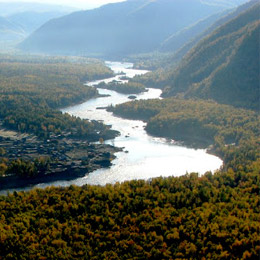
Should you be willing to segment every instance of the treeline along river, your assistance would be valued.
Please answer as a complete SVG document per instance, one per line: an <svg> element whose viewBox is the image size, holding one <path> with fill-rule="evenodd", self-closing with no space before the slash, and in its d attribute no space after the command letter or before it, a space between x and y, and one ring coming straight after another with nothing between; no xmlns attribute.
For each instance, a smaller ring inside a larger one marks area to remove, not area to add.
<svg viewBox="0 0 260 260"><path fill-rule="evenodd" d="M91 173L85 177L69 182L57 182L52 184L61 185L75 184L79 185L88 184L98 184L103 185L107 183L112 183L135 179L147 179L160 176L179 176L189 172L198 172L202 174L208 171L213 171L221 167L222 162L218 157L208 154L206 150L186 148L166 139L149 136L144 129L145 123L141 121L124 119L114 116L112 113L100 108L118 104L129 101L128 95L120 94L112 90L98 89L101 95L102 94L111 96L92 99L82 104L63 109L63 111L75 116L92 120L102 120L105 124L112 125L113 129L120 131L121 135L115 139L105 142L115 146L124 147L124 151L117 153L117 158L113 163L113 167L101 169ZM113 62L107 62L107 64L117 75L112 78L90 82L86 84L93 86L103 81L108 83L114 80L119 81L121 77L126 77L130 78L147 72L148 71L132 69L133 64L129 63ZM137 99L146 99L159 98L161 93L160 89L148 89L148 91L137 95Z"/></svg>
<svg viewBox="0 0 260 260"><path fill-rule="evenodd" d="M170 140L149 136L144 129L146 123L136 120L130 120L117 117L111 113L102 108L123 103L129 101L129 95L121 94L114 91L101 88L103 89L98 89L100 94L105 97L94 98L84 103L66 108L62 109L62 112L71 114L71 115L90 120L99 120L108 125L112 125L112 129L119 131L122 134L115 139L106 141L106 143L115 146L124 148L123 151L116 154L117 158L113 162L113 166L109 168L103 168L90 173L84 177L69 181L57 181L40 184L23 188L20 190L27 190L36 187L43 188L49 186L68 186L72 184L79 185L89 184L98 185L102 185L136 179L148 179L160 176L179 176L189 172L199 172L201 175L207 171L213 171L219 169L222 164L222 160L217 157L207 153L204 149L193 149L182 146ZM133 69L133 64L129 63L113 62L107 62L107 65L115 72L116 77L110 78L85 83L90 86L94 86L102 82L108 83L115 80L125 82L127 78L146 73L147 71ZM161 90L149 88L148 91L136 95L136 99L147 99L160 98ZM0 192L5 194L5 191Z"/></svg>

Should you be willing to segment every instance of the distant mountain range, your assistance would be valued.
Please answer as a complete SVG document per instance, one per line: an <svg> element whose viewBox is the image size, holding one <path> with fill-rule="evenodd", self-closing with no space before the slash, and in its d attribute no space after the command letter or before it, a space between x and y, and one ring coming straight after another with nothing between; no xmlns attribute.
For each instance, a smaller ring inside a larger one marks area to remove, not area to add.
<svg viewBox="0 0 260 260"><path fill-rule="evenodd" d="M56 18L66 15L67 13L62 12L58 11L46 12L41 12L25 11L27 12L18 13L7 17L9 21L22 27L22 28L27 35L27 36L34 31L50 20Z"/></svg>
<svg viewBox="0 0 260 260"><path fill-rule="evenodd" d="M240 5L245 3L246 2L248 1L246 0L202 0L200 1L206 4L213 5L218 5L228 7L232 7L232 8Z"/></svg>
<svg viewBox="0 0 260 260"><path fill-rule="evenodd" d="M109 4L93 10L77 12L48 22L27 38L20 46L21 49L28 51L57 54L83 54L88 55L118 57L133 54L150 52L156 49L167 39L172 35L213 14L226 9L229 5L204 3L199 0L129 0L125 2L113 4Z"/></svg>
<svg viewBox="0 0 260 260"><path fill-rule="evenodd" d="M260 5L259 1L252 1L245 6L254 6L241 13L242 7L236 12L229 17L232 19L225 23L203 39L191 50L188 53L181 62L177 69L169 73L164 83L166 87L162 95L167 96L181 95L189 98L196 98L213 99L219 102L252 109L259 109L259 91L260 77L259 73L260 69L259 59L260 55ZM221 24L225 19L219 22Z"/></svg>
<svg viewBox="0 0 260 260"><path fill-rule="evenodd" d="M33 0L32 1L31 3L15 2L6 2L0 3L0 16L7 17L15 14L27 12L45 13L56 12L66 13L67 14L77 10L76 8L65 6L50 4L34 3Z"/></svg>
<svg viewBox="0 0 260 260"><path fill-rule="evenodd" d="M75 8L64 7L55 5L38 4L30 3L0 3L0 39L1 49L5 49L5 47L12 47L26 38L30 34L35 30L45 23L50 20L67 14L76 10Z"/></svg>
<svg viewBox="0 0 260 260"><path fill-rule="evenodd" d="M24 32L23 28L19 25L14 23L3 17L0 17L0 43L3 44L7 44L10 42L16 42L21 40L24 39Z"/></svg>

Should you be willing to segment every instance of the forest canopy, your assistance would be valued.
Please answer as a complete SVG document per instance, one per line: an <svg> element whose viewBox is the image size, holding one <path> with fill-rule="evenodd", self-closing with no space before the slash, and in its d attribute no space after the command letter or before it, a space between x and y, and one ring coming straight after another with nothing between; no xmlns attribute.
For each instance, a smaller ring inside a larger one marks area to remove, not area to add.
<svg viewBox="0 0 260 260"><path fill-rule="evenodd" d="M93 186L39 189L28 192L16 192L5 197L0 197L0 210L1 214L0 229L0 259L106 259L199 259L258 259L260 249L259 240L260 225L259 221L260 213L259 209L260 193L259 165L253 164L250 174L240 170L236 172L230 170L224 173L219 172L215 174L207 173L201 177L194 173L180 177L158 178L148 181L132 181L103 187Z"/></svg>
<svg viewBox="0 0 260 260"><path fill-rule="evenodd" d="M37 136L47 138L51 133L58 134L64 131L71 131L73 128L76 136L91 136L95 131L95 125L90 122L66 115L57 110L59 108L82 102L99 95L95 88L83 85L83 82L106 77L112 76L113 72L103 64L99 62L90 63L83 60L66 60L55 58L45 58L36 60L36 58L32 57L28 59L24 57L15 57L3 55L0 59L0 100L1 104L0 111L0 118L6 128L17 130L21 132L27 132L36 134ZM96 137L97 140L101 137Z"/></svg>
<svg viewBox="0 0 260 260"><path fill-rule="evenodd" d="M129 102L109 108L112 111L117 115L147 121L146 129L148 133L157 136L170 138L179 141L183 141L188 145L195 147L207 147L212 144L211 150L218 155L224 160L225 167L232 167L237 170L238 165L245 167L249 161L255 161L259 156L259 127L260 119L258 113L250 110L239 109L226 105L222 105L212 101L196 100L188 100L172 98L167 98L162 100L155 99L153 100L144 100Z"/></svg>

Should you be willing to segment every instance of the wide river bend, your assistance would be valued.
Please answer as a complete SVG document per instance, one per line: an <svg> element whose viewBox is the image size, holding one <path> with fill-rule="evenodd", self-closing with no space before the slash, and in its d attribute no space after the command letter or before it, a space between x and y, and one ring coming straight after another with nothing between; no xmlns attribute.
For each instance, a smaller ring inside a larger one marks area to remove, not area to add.
<svg viewBox="0 0 260 260"><path fill-rule="evenodd" d="M128 101L128 95L119 94L113 91L102 89L98 89L101 94L109 94L111 97L98 98L92 99L82 104L63 109L62 111L81 118L89 119L102 120L105 124L112 125L113 129L120 131L121 135L113 140L105 141L109 144L120 147L124 147L124 152L117 153L117 159L113 161L113 166L110 168L99 169L82 178L67 182L61 181L45 184L38 185L38 187L45 187L50 185L67 186L71 184L82 185L87 184L102 185L136 179L147 179L160 176L179 176L189 172L199 172L201 175L207 171L215 171L221 167L222 162L218 157L208 154L206 150L198 149L193 149L180 146L171 141L161 138L156 138L148 135L144 129L145 123L141 121L124 119L113 116L112 113L102 110L96 108L101 107L105 107L112 104L114 105ZM148 72L143 70L136 70L132 68L133 64L129 63L113 62L107 62L107 65L117 74L123 73L128 77L132 77ZM159 98L162 90L154 89L149 89L147 92L137 95L137 99L144 99ZM121 74L115 77L86 83L92 87L102 81L107 83L114 80L120 80Z"/></svg>
<svg viewBox="0 0 260 260"><path fill-rule="evenodd" d="M72 184L81 186L85 184L102 185L136 179L148 179L161 176L178 176L183 175L189 172L197 172L202 174L208 171L214 171L220 168L223 162L218 157L208 154L205 150L188 148L178 145L172 141L161 138L156 138L148 135L144 129L145 123L141 121L124 119L115 117L112 113L96 108L119 104L128 101L128 96L112 91L104 89L98 89L101 94L111 95L108 97L94 98L84 103L63 109L62 111L81 118L93 120L102 120L105 124L112 125L113 129L120 131L121 135L113 140L106 141L106 143L119 147L124 147L124 151L116 154L117 158L113 162L113 166L109 168L105 168L94 171L84 177L69 181L59 181L48 183L40 184L16 190L28 190L34 187L43 188L50 186L68 186ZM107 65L118 75L112 78L90 82L86 85L93 86L103 81L107 83L115 80L119 81L122 76L132 77L148 72L144 70L136 70L132 68L133 64L129 63L113 62L106 62ZM160 98L161 90L157 89L148 89L148 92L137 95L137 99L145 99Z"/></svg>

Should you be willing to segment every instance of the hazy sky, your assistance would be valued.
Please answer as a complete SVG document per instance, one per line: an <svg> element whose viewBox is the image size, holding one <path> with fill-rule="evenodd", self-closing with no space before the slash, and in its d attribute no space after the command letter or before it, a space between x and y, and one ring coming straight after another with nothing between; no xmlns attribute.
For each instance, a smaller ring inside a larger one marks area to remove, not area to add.
<svg viewBox="0 0 260 260"><path fill-rule="evenodd" d="M56 1L50 0L0 0L0 2L9 2L7 3L15 2L19 2L19 3L23 2L27 2L42 3L48 4L63 5L70 6L78 8L86 9L90 8L94 8L100 6L104 4L110 3L121 2L125 0L54 0Z"/></svg>

